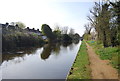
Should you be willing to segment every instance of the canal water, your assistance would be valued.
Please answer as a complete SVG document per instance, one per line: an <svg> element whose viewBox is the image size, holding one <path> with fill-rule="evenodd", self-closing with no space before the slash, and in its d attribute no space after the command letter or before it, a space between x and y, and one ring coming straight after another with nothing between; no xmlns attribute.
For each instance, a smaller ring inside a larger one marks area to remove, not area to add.
<svg viewBox="0 0 120 81"><path fill-rule="evenodd" d="M73 43L69 45L64 44L64 45L59 44L51 45L48 44L43 47L39 48L30 48L23 51L19 51L13 54L14 53L4 54L3 57L3 61L1 65L2 73L2 78L5 79L65 79L76 57L78 51L81 44L81 40L78 44Z"/></svg>

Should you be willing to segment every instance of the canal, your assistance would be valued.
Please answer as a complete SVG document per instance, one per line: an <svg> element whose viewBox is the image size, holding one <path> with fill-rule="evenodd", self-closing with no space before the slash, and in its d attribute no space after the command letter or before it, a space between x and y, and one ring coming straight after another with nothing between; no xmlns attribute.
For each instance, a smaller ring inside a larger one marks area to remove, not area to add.
<svg viewBox="0 0 120 81"><path fill-rule="evenodd" d="M57 44L53 45L47 44L43 47L39 48L30 48L23 51L19 51L15 53L3 54L3 61L1 65L2 71L2 78L5 79L65 79L76 57L78 51L81 44L81 40L78 44L73 43L69 45L65 45Z"/></svg>

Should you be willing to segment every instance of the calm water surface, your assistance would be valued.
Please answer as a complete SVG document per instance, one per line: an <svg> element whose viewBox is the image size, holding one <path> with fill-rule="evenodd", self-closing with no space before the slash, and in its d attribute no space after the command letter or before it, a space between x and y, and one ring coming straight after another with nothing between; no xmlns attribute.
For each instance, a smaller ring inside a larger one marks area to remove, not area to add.
<svg viewBox="0 0 120 81"><path fill-rule="evenodd" d="M52 45L45 45L44 47L40 48L35 48L29 49L26 51L20 51L15 54L4 54L3 57L3 61L1 67L2 65L2 78L5 79L65 79L74 61L80 46L81 42L77 43L79 44L73 44L75 43L68 45L62 45L58 44ZM23 53L23 54L20 53L24 52Z"/></svg>

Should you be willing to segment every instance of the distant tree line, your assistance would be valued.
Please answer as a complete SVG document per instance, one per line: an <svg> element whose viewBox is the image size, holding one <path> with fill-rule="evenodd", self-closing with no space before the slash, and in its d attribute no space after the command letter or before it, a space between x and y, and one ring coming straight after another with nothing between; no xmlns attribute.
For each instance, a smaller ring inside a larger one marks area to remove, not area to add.
<svg viewBox="0 0 120 81"><path fill-rule="evenodd" d="M55 27L54 30L51 29L49 25L45 24L43 24L41 28L42 31L44 35L46 35L50 43L51 42L68 42L66 43L71 42L73 42L81 39L80 38L80 37L78 33L74 33L74 29L71 28L70 30L67 28L69 27L62 27L64 28L57 26ZM68 33L68 29L69 31Z"/></svg>
<svg viewBox="0 0 120 81"><path fill-rule="evenodd" d="M84 39L89 40L91 40L93 38L97 40L98 42L103 44L105 46L103 47L116 46L120 45L120 39L119 41L120 37L120 1L112 2L108 0L107 1L97 2L96 1L93 7L90 11L90 15L88 17L89 23L85 25L85 29L86 29L84 36L83 34ZM91 29L95 30L93 31L95 32L91 32Z"/></svg>

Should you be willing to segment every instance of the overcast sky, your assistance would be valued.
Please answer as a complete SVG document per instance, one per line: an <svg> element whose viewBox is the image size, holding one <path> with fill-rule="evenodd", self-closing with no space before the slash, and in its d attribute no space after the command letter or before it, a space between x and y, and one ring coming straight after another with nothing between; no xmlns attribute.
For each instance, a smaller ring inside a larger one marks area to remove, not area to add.
<svg viewBox="0 0 120 81"><path fill-rule="evenodd" d="M27 27L33 28L33 26L36 30L38 28L40 29L42 24L46 24L50 25L51 28L54 28L55 25L58 24L61 26L67 26L72 28L75 29L75 32L79 33L81 36L84 32L84 24L88 22L86 16L89 15L89 11L92 7L93 5L93 1L91 0L1 0L0 3L1 3L0 6L0 23L4 23L9 22L7 23L20 21L24 23L25 23Z"/></svg>

